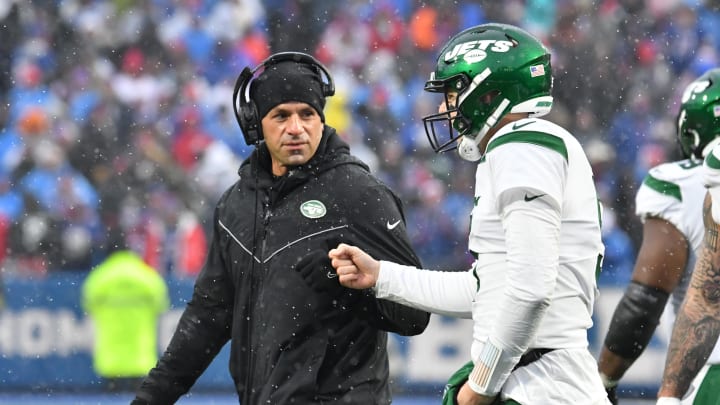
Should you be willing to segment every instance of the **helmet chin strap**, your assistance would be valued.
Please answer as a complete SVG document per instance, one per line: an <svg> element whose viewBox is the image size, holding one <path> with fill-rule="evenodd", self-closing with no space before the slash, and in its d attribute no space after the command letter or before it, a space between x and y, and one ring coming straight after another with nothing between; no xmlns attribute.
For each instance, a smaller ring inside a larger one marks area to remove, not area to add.
<svg viewBox="0 0 720 405"><path fill-rule="evenodd" d="M488 118L475 136L463 136L459 142L457 147L458 153L462 159L473 162L480 160L483 156L483 152L480 149L479 145L486 136L489 131L497 122L510 103L509 99L504 99Z"/></svg>
<svg viewBox="0 0 720 405"><path fill-rule="evenodd" d="M484 126L478 134L473 137L467 136L462 137L458 144L457 150L460 157L465 160L473 162L477 161L481 159L483 154L480 150L479 143L483 140L484 136L488 131L489 127Z"/></svg>

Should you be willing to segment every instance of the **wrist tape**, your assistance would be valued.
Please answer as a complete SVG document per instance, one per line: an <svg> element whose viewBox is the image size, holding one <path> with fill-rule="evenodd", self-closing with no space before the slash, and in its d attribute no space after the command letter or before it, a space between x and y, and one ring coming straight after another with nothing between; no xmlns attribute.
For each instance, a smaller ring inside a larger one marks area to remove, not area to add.
<svg viewBox="0 0 720 405"><path fill-rule="evenodd" d="M512 355L497 345L489 338L483 346L473 369L468 378L468 382L472 390L479 394L490 396L495 395L501 388L512 370L513 365L517 363L520 357Z"/></svg>

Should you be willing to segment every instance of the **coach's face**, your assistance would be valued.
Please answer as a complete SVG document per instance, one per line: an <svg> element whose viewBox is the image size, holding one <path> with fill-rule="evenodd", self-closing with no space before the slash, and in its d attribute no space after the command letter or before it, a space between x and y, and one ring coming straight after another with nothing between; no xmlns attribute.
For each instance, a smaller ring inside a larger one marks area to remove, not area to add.
<svg viewBox="0 0 720 405"><path fill-rule="evenodd" d="M324 124L318 112L309 104L302 102L286 102L273 107L262 119L262 131L265 142L271 156L273 175L282 176L288 171L288 167L305 164L313 157L321 140Z"/></svg>

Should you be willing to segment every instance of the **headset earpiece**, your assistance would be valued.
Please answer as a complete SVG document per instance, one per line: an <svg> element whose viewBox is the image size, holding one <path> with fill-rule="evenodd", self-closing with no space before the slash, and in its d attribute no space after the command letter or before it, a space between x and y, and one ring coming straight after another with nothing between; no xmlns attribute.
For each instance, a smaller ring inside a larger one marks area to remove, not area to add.
<svg viewBox="0 0 720 405"><path fill-rule="evenodd" d="M260 121L255 103L250 99L247 104L242 109L242 117L244 122L245 128L243 131L244 137L247 145L253 145L258 143L262 138Z"/></svg>
<svg viewBox="0 0 720 405"><path fill-rule="evenodd" d="M263 139L261 121L261 117L258 117L258 113L256 105L249 95L249 88L258 71L266 69L271 66L284 61L292 61L308 65L317 71L321 81L321 88L324 97L329 97L335 95L335 89L333 80L326 67L311 55L299 52L281 52L270 56L253 69L246 67L242 70L236 81L233 93L233 107L236 119L243 133L244 138L247 145L257 145Z"/></svg>
<svg viewBox="0 0 720 405"><path fill-rule="evenodd" d="M334 96L335 92L334 83L330 82L328 83L323 83L322 86L323 95L326 97ZM329 76L330 75L326 76L329 77Z"/></svg>
<svg viewBox="0 0 720 405"><path fill-rule="evenodd" d="M259 120L257 116L257 109L252 99L250 99L248 92L250 83L257 68L252 70L248 67L245 67L237 78L233 93L233 107L236 119L240 127L247 145L256 145L261 139Z"/></svg>
<svg viewBox="0 0 720 405"><path fill-rule="evenodd" d="M326 87L326 97L332 96L335 94L335 90L334 85L328 85L323 87Z"/></svg>

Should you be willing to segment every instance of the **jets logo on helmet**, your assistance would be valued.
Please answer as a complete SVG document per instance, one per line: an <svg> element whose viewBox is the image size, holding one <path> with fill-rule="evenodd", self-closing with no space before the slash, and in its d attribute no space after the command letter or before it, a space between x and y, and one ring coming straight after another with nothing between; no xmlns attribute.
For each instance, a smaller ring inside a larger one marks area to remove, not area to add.
<svg viewBox="0 0 720 405"><path fill-rule="evenodd" d="M464 55L464 60L469 63L476 63L481 61L486 58L487 54L485 51L479 50L472 50Z"/></svg>
<svg viewBox="0 0 720 405"><path fill-rule="evenodd" d="M685 103L689 101L693 95L697 93L701 93L709 87L711 83L709 80L700 80L698 79L688 85L686 89L683 92L681 99L681 103Z"/></svg>
<svg viewBox="0 0 720 405"><path fill-rule="evenodd" d="M426 133L431 145L437 153L456 149L466 160L477 160L482 156L478 146L490 129L494 126L508 113L525 113L537 117L548 113L552 106L552 75L549 52L542 43L524 30L506 24L483 24L463 31L451 38L440 53L436 66L425 86L426 91L445 94L447 110L423 117ZM453 103L449 102L448 93L454 93ZM457 141L462 138L463 145L458 145Z"/></svg>
<svg viewBox="0 0 720 405"><path fill-rule="evenodd" d="M696 159L701 159L706 156L711 149L720 142L720 92L720 67L708 71L687 86L683 93L677 121L678 127L678 138L682 152L687 158Z"/></svg>
<svg viewBox="0 0 720 405"><path fill-rule="evenodd" d="M449 62L459 57L463 56L468 63L475 63L483 59L487 54L486 50L490 52L504 53L509 51L513 45L512 42L504 40L481 40L465 42L455 45L453 49L445 54L444 57L445 62ZM483 55L482 59L476 60L477 55Z"/></svg>

